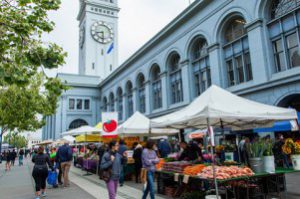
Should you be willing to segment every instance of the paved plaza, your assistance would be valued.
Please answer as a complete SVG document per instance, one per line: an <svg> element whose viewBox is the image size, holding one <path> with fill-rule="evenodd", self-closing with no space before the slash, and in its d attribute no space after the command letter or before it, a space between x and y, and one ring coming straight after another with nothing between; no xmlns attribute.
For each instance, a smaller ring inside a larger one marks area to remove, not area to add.
<svg viewBox="0 0 300 199"><path fill-rule="evenodd" d="M90 199L108 199L106 187L104 182L99 180L96 175L91 175L85 176L86 172L81 170L77 168L72 167L70 174L70 178L72 183L70 188L63 188L53 189L49 187L47 190L47 198L52 199L75 199L79 198ZM0 166L0 199L30 199L34 198L34 186L33 180L31 177L31 169L32 165L28 159L27 159L24 166L21 167L17 166L11 168L13 169L9 172L5 172L3 162ZM142 185L137 185L132 182L127 182L123 187L119 187L118 191L118 195L117 199L140 199L142 196ZM300 174L288 174L286 180L287 178L287 192L285 197L283 194L283 198L290 199L300 199L300 191L298 186L300 177ZM156 199L166 199L166 197L162 196L156 196Z"/></svg>

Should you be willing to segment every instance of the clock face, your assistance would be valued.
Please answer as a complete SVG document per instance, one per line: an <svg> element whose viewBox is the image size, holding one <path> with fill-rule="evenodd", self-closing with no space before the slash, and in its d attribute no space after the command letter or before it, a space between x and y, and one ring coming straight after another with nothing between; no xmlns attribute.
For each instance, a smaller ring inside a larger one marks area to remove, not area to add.
<svg viewBox="0 0 300 199"><path fill-rule="evenodd" d="M85 27L84 26L80 29L79 40L79 44L82 49L85 39Z"/></svg>
<svg viewBox="0 0 300 199"><path fill-rule="evenodd" d="M104 44L110 43L113 39L114 35L113 30L107 23L98 21L100 22L96 22L92 25L91 30L92 37L98 42Z"/></svg>

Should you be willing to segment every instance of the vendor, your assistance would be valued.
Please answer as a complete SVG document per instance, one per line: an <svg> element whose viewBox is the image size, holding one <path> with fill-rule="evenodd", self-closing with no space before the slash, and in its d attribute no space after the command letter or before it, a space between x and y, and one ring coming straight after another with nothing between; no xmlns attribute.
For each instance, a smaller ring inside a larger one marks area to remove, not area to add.
<svg viewBox="0 0 300 199"><path fill-rule="evenodd" d="M188 144L185 142L181 142L180 145L180 147L182 151L179 157L179 160L182 161L182 160L189 161L202 161L202 154L201 150L196 143L191 142Z"/></svg>

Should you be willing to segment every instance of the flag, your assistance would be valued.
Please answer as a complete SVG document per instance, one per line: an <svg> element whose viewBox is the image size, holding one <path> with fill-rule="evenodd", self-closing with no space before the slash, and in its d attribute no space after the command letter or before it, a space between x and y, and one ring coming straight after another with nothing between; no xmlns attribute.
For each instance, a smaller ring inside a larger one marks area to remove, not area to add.
<svg viewBox="0 0 300 199"><path fill-rule="evenodd" d="M111 53L111 51L112 51L114 47L114 43L112 43L108 49L107 52L107 54Z"/></svg>

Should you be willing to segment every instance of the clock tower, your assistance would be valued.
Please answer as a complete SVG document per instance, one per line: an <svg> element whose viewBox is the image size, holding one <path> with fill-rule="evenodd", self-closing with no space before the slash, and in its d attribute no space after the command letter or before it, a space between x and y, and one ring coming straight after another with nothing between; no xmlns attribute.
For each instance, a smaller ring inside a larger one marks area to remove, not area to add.
<svg viewBox="0 0 300 199"><path fill-rule="evenodd" d="M79 22L79 73L81 75L88 75L99 76L101 80L105 79L112 71L118 67L118 14L119 10L117 0L80 0L80 10L77 19Z"/></svg>

